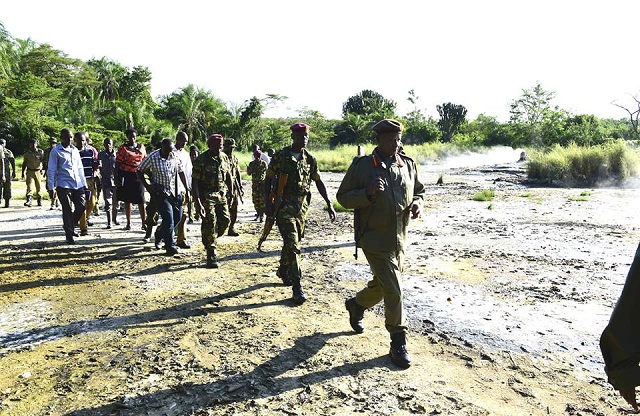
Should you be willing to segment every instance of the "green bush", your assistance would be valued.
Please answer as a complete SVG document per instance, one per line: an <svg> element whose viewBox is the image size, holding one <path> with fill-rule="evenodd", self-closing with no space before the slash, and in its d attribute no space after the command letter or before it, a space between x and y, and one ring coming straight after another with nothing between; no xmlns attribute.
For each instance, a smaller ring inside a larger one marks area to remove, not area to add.
<svg viewBox="0 0 640 416"><path fill-rule="evenodd" d="M480 192L475 194L472 198L475 201L482 201L480 202L492 201L495 196L495 191L491 190L483 190Z"/></svg>
<svg viewBox="0 0 640 416"><path fill-rule="evenodd" d="M638 153L630 148L623 140L611 140L601 145L584 147L572 143L565 147L557 145L546 151L530 150L527 170L528 178L547 181L560 180L568 184L585 185L592 185L607 180L623 180L635 175L638 171L639 159Z"/></svg>

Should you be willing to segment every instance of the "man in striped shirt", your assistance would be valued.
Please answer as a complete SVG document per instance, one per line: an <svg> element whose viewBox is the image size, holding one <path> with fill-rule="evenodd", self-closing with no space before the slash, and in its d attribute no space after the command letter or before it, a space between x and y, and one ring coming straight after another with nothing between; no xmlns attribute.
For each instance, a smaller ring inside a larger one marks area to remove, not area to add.
<svg viewBox="0 0 640 416"><path fill-rule="evenodd" d="M166 254L171 256L179 253L173 241L175 225L182 217L182 200L178 185L178 176L186 190L190 191L181 161L175 152L172 140L165 137L161 143L161 148L150 153L140 164L137 169L137 176L151 196L151 202L155 207L162 219L162 223L155 233L156 244L164 238ZM145 174L149 176L150 184L146 179Z"/></svg>
<svg viewBox="0 0 640 416"><path fill-rule="evenodd" d="M96 177L95 173L98 166L98 153L96 149L87 143L87 134L83 132L78 132L74 134L74 141L82 160L83 170L87 185L86 197L86 208L85 212L79 221L80 231L81 236L88 235L88 226L92 225L89 221L89 217L96 203L97 194Z"/></svg>

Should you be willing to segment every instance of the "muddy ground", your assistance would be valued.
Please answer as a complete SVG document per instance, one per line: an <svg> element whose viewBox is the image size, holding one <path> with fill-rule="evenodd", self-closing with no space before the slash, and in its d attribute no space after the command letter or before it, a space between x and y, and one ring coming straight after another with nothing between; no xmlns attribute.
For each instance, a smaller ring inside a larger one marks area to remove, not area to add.
<svg viewBox="0 0 640 416"><path fill-rule="evenodd" d="M63 245L60 211L22 207L20 201L0 213L0 415L344 415L348 414L507 415L610 415L623 413L629 409L605 381L597 341L619 294L640 235L636 225L637 188L580 189L527 186L522 165L511 163L469 168L426 165L422 175L428 186L425 215L410 225L405 287L411 330L408 344L414 365L402 372L387 361L388 341L380 307L365 314L366 333L357 336L350 329L343 301L366 283L369 272L363 255L353 260L351 213L339 213L337 222L331 224L315 193L303 253L304 287L310 300L298 308L290 300L290 288L282 286L275 274L281 242L275 229L260 254L254 249L262 225L253 221L248 184L239 226L242 236L221 238L221 269L205 269L198 222L187 227L192 248L170 259L143 242L138 217L134 216L134 231L105 230L106 217L95 218L90 236L77 238L77 246ZM495 200L481 203L470 199L482 189L495 189ZM342 174L324 174L333 199ZM444 186L434 185L444 173Z"/></svg>

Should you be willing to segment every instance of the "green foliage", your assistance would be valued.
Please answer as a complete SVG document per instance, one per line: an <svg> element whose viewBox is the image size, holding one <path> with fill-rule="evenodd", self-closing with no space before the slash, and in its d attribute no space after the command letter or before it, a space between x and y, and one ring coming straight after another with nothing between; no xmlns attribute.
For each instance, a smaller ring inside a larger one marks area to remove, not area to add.
<svg viewBox="0 0 640 416"><path fill-rule="evenodd" d="M480 192L475 194L472 198L472 200L481 202L492 201L495 196L495 191L491 190L483 190Z"/></svg>
<svg viewBox="0 0 640 416"><path fill-rule="evenodd" d="M640 159L638 153L631 149L623 140L615 140L597 146L581 147L573 143L566 147L556 145L547 151L530 151L527 172L529 178L551 182L557 180L570 184L592 186L607 180L617 181L626 179L637 173Z"/></svg>
<svg viewBox="0 0 640 416"><path fill-rule="evenodd" d="M442 142L450 142L459 131L466 121L467 110L464 106L448 102L441 105L437 105L437 110L440 116L438 123L438 126L442 134Z"/></svg>
<svg viewBox="0 0 640 416"><path fill-rule="evenodd" d="M348 209L344 207L337 201L333 201L332 203L333 207L336 212L350 212L354 211L352 209ZM327 210L326 206L325 205L325 210Z"/></svg>
<svg viewBox="0 0 640 416"><path fill-rule="evenodd" d="M377 92L370 90L363 90L359 94L350 97L343 103L342 122L336 125L334 129L334 135L330 140L330 146L336 146L342 144L373 143L375 139L375 135L371 130L374 124L383 119L388 118L395 118L396 103L385 98Z"/></svg>

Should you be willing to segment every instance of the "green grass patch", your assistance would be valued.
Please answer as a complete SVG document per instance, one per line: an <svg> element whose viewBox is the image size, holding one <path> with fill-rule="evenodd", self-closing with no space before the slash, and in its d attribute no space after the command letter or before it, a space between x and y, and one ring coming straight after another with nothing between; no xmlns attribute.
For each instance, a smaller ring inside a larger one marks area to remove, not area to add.
<svg viewBox="0 0 640 416"><path fill-rule="evenodd" d="M354 210L346 208L343 206L337 201L333 201L332 205L333 205L334 210L337 212L351 212ZM324 208L326 211L327 209L326 204Z"/></svg>
<svg viewBox="0 0 640 416"><path fill-rule="evenodd" d="M621 181L636 175L639 171L640 165L640 155L637 150L630 148L624 140L612 140L604 144L596 146L584 147L571 144L565 147L556 145L546 150L540 150L532 149L528 151L529 159L527 167L528 178L546 181L561 181L569 185L578 185L587 186L608 181Z"/></svg>
<svg viewBox="0 0 640 416"><path fill-rule="evenodd" d="M568 199L569 201L580 202L584 202L589 200L590 199L586 196L577 196L575 197L569 197Z"/></svg>
<svg viewBox="0 0 640 416"><path fill-rule="evenodd" d="M532 197L532 193L531 192L528 192L521 194L520 197L527 198L528 198Z"/></svg>
<svg viewBox="0 0 640 416"><path fill-rule="evenodd" d="M472 198L472 200L477 201L485 202L490 201L492 201L495 196L495 191L491 190L483 190L480 192L475 194Z"/></svg>

